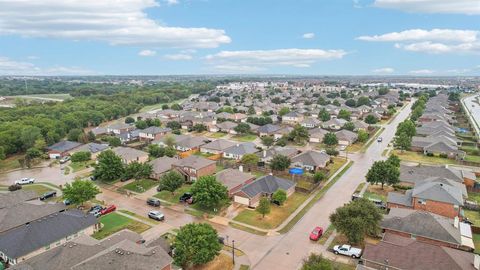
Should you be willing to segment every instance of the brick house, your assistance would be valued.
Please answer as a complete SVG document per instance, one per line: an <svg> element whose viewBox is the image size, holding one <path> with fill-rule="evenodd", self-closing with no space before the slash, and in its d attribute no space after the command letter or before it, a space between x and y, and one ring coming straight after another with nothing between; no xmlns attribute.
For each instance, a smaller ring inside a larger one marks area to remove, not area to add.
<svg viewBox="0 0 480 270"><path fill-rule="evenodd" d="M129 164L133 162L137 162L142 163L147 162L149 157L148 153L143 151L128 147L117 147L112 149L113 152L120 157L125 164Z"/></svg>
<svg viewBox="0 0 480 270"><path fill-rule="evenodd" d="M230 198L244 186L251 183L255 180L255 175L248 173L243 172L242 166L239 170L230 168L219 172L216 175L216 179L221 183L227 187L229 196Z"/></svg>
<svg viewBox="0 0 480 270"><path fill-rule="evenodd" d="M141 141L148 141L157 140L170 133L172 129L168 128L164 128L152 126L145 129L139 131L139 137Z"/></svg>
<svg viewBox="0 0 480 270"><path fill-rule="evenodd" d="M192 182L203 176L212 175L216 172L216 162L196 155L191 155L191 156L178 160L172 164L172 168L178 171L185 176L185 180L188 182Z"/></svg>
<svg viewBox="0 0 480 270"><path fill-rule="evenodd" d="M286 191L288 197L294 193L295 189L296 183L292 181L271 175L267 175L260 178L242 187L241 190L234 194L234 202L248 206L254 208L258 206L261 197L265 196L269 198L278 190L281 189Z"/></svg>

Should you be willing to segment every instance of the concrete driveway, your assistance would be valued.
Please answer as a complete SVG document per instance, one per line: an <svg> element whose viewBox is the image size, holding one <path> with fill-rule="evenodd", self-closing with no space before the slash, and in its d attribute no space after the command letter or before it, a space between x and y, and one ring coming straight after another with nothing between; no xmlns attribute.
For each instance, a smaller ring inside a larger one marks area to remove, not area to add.
<svg viewBox="0 0 480 270"><path fill-rule="evenodd" d="M75 177L81 173L85 173L85 171L74 173L71 172L66 176L60 166L66 166L57 164L51 167L46 166L46 167L27 169L18 170L0 174L0 184L7 185L14 184L15 181L25 177L31 178L35 178L37 182L48 182L57 185L63 185L68 182L71 182Z"/></svg>

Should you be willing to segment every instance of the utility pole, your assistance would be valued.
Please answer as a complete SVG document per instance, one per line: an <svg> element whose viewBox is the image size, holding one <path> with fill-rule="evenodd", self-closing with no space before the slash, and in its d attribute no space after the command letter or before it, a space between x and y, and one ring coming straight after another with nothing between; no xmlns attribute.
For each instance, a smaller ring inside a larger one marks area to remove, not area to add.
<svg viewBox="0 0 480 270"><path fill-rule="evenodd" d="M235 240L232 240L232 253L233 265L235 265L235 253L234 255L235 247Z"/></svg>

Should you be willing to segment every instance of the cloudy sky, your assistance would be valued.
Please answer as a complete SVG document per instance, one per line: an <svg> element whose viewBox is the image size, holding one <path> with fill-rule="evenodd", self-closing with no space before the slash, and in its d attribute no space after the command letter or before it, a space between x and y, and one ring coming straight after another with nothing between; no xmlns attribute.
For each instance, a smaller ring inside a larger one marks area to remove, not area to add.
<svg viewBox="0 0 480 270"><path fill-rule="evenodd" d="M0 75L87 75L116 74L120 75L217 74L290 74L325 75L480 75L480 0L266 0L36 0L0 0Z"/></svg>

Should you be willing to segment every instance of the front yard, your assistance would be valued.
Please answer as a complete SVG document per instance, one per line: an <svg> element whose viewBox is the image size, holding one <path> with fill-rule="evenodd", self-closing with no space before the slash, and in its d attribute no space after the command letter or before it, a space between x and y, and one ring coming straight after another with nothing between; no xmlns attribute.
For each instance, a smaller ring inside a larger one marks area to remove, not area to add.
<svg viewBox="0 0 480 270"><path fill-rule="evenodd" d="M31 190L37 193L39 196L45 193L50 191L54 191L54 189L49 187L45 185L39 184L28 184L30 185L26 185L22 186L22 189L25 190Z"/></svg>
<svg viewBox="0 0 480 270"><path fill-rule="evenodd" d="M176 190L174 194L172 194L172 192L164 190L161 191L155 195L153 196L155 197L165 201L167 201L173 204L175 204L179 203L179 198L185 193L190 191L191 187L192 186L184 184L183 186Z"/></svg>
<svg viewBox="0 0 480 270"><path fill-rule="evenodd" d="M77 162L71 162L69 166L71 167L73 172L75 172L83 170L89 167L95 163L94 161L90 160L91 161Z"/></svg>
<svg viewBox="0 0 480 270"><path fill-rule="evenodd" d="M218 256L208 263L206 264L192 267L191 270L231 270L235 267L233 267L233 262L231 256L227 255L221 252Z"/></svg>
<svg viewBox="0 0 480 270"><path fill-rule="evenodd" d="M142 179L138 180L130 180L133 181L123 186L121 189L124 189L132 191L138 193L142 193L159 184L157 183L159 182L149 179Z"/></svg>
<svg viewBox="0 0 480 270"><path fill-rule="evenodd" d="M116 213L110 213L100 218L100 221L103 226L101 230L97 232L92 235L95 239L102 239L124 229L128 229L135 232L139 233L139 234L149 229L151 227L148 225L129 218Z"/></svg>
<svg viewBox="0 0 480 270"><path fill-rule="evenodd" d="M394 149L393 154L397 155L401 160L406 161L421 163L445 164L457 164L456 160L453 159L443 158L436 156L427 156L420 153L415 152L411 151L405 151L403 152L399 150L395 150Z"/></svg>
<svg viewBox="0 0 480 270"><path fill-rule="evenodd" d="M236 135L232 137L232 141L233 140L244 142L249 142L254 141L257 137L257 135L253 134L246 134L244 135Z"/></svg>
<svg viewBox="0 0 480 270"><path fill-rule="evenodd" d="M246 209L239 213L233 220L254 226L259 228L266 229L272 229L277 227L295 211L309 196L306 194L295 192L289 197L283 206L278 206L274 204L271 204L271 212L263 218L261 214L254 210Z"/></svg>
<svg viewBox="0 0 480 270"><path fill-rule="evenodd" d="M215 139L221 138L227 135L228 134L220 132L216 132L214 133L210 133L206 134L207 137L212 138L217 138Z"/></svg>
<svg viewBox="0 0 480 270"><path fill-rule="evenodd" d="M387 196L389 192L393 192L394 190L394 188L390 186L385 185L383 190L382 191L381 185L369 185L363 196L365 198L378 199L384 201L382 202L386 202Z"/></svg>

